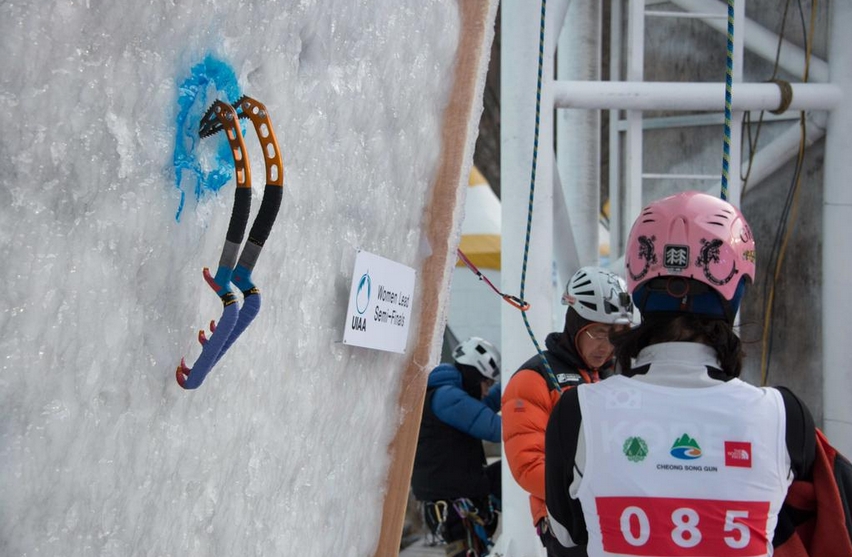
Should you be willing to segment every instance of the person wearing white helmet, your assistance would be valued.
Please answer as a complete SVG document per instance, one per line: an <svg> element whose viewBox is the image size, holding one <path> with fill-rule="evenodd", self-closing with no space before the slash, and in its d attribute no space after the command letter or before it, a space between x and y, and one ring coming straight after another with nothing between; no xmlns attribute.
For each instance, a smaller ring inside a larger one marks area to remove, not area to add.
<svg viewBox="0 0 852 557"><path fill-rule="evenodd" d="M543 354L554 375L548 374L542 355L537 355L524 363L508 382L502 398L504 445L507 462L515 480L529 495L532 522L549 557L557 557L572 554L570 549L563 548L553 536L549 527L545 505L544 439L547 422L551 411L563 392L580 384L596 382L612 373L613 361L613 347L608 338L613 331L629 327L634 315L632 303L627 293L625 280L603 268L587 266L580 269L568 280L562 302L567 306L563 331L550 333L545 339L546 349Z"/></svg>
<svg viewBox="0 0 852 557"><path fill-rule="evenodd" d="M546 431L546 503L555 534L562 543L589 557L624 555L711 555L723 557L769 555L790 533L789 525L779 525L779 514L791 481L808 476L813 455L813 420L807 408L788 389L758 388L738 380L744 352L732 325L747 284L755 279L755 246L750 229L739 210L723 200L699 192L686 192L649 204L634 223L626 245L625 261L628 289L644 320L640 326L611 337L622 373L596 385L583 385L566 393L553 410Z"/></svg>
<svg viewBox="0 0 852 557"><path fill-rule="evenodd" d="M493 344L479 337L470 337L453 350L453 363L442 363L430 372L424 405L412 477L412 490L416 499L421 502L425 521L432 533L447 543L447 556L464 555L474 557L485 555L492 542L490 537L497 528L500 497L500 461L487 465L482 440L499 443L501 438L500 397L501 354Z"/></svg>

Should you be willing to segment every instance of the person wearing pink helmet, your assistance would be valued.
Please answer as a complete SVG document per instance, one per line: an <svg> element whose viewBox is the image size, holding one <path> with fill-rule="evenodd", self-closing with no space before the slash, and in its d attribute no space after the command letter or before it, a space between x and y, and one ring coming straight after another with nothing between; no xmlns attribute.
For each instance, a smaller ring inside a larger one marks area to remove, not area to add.
<svg viewBox="0 0 852 557"><path fill-rule="evenodd" d="M621 375L568 391L554 408L546 430L546 503L555 535L564 546L576 548L576 555L602 556L617 555L710 555L725 557L772 555L773 549L792 535L793 526L781 511L791 481L808 476L813 459L814 425L809 409L787 389L757 388L738 379L744 351L732 326L747 284L755 277L755 244L749 226L739 210L727 202L700 192L685 192L648 204L634 223L626 245L625 262L628 290L643 319L639 327L611 335Z"/></svg>

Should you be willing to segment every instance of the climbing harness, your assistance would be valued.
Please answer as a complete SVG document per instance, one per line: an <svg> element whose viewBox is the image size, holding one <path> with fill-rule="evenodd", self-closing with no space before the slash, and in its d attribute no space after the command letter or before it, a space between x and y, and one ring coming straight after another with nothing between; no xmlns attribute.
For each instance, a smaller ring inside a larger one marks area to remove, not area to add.
<svg viewBox="0 0 852 557"><path fill-rule="evenodd" d="M540 124L541 97L545 35L546 0L542 0L541 5L540 28L537 77L534 137L527 222L519 298L523 300L524 296L527 267L531 233L534 199ZM547 375L552 385L558 392L562 390L556 377L535 336L528 319L526 311L521 313L527 331L534 345L544 364Z"/></svg>
<svg viewBox="0 0 852 557"><path fill-rule="evenodd" d="M483 281L496 293L500 296L508 303L521 311L528 311L530 304L516 296L502 293L494 285L469 259L459 248L457 251L459 257L466 266L476 275L479 280Z"/></svg>
<svg viewBox="0 0 852 557"><path fill-rule="evenodd" d="M460 498L451 501L443 500L424 502L422 508L424 520L433 538L431 545L438 545L438 539L448 544L446 550L447 555L459 555L463 550L466 557L480 557L487 554L488 549L494 545L486 528L495 520L495 511L489 506L487 517L483 517L474 502L467 498ZM459 520L465 532L465 538L461 540L449 540L450 535L447 518L451 506Z"/></svg>
<svg viewBox="0 0 852 557"><path fill-rule="evenodd" d="M434 546L444 541L445 537L444 526L446 522L448 505L446 501L441 500L432 502L423 502L422 507L424 522L428 526L429 534L429 545Z"/></svg>
<svg viewBox="0 0 852 557"><path fill-rule="evenodd" d="M265 105L244 95L233 106L221 100L216 100L200 120L199 134L203 139L224 130L230 146L235 166L236 192L229 226L216 275L212 276L208 268L203 268L203 278L223 302L223 312L218 322L210 321L211 336L208 340L204 330L199 331L198 340L202 346L201 354L192 369L187 366L183 357L176 371L177 382L183 389L194 389L201 385L205 377L259 313L261 302L260 291L252 281L251 274L279 211L283 190L283 167L281 154ZM266 184L260 209L253 223L245 247L239 252L245 233L251 208L251 169L238 120L244 118L250 119L263 151L266 174ZM236 295L231 288L231 282L239 288L245 298L242 307L238 307Z"/></svg>
<svg viewBox="0 0 852 557"><path fill-rule="evenodd" d="M453 500L453 508L462 520L466 534L467 548L467 557L479 557L486 554L493 544L490 539L488 534L485 529L486 524L482 517L479 515L479 511L470 499L464 498ZM493 511L489 510L489 516L493 518Z"/></svg>

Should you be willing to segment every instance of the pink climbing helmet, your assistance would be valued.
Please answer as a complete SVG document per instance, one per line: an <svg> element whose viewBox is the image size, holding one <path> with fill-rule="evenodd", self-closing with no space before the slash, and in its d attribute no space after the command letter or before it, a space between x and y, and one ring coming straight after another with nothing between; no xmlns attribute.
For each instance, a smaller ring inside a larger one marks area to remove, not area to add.
<svg viewBox="0 0 852 557"><path fill-rule="evenodd" d="M750 228L739 209L719 198L695 191L687 191L653 202L644 208L632 227L626 246L625 263L628 289L640 311L681 311L699 313L717 313L712 306L723 306L723 315L731 320L738 309L746 278L753 283L755 275L755 244ZM687 300L692 295L695 305ZM678 304L672 306L672 300L679 300Z"/></svg>

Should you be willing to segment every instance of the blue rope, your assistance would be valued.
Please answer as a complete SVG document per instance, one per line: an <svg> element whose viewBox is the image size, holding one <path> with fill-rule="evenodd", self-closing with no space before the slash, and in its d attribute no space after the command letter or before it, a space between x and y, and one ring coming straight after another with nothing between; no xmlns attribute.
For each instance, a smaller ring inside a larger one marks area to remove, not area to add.
<svg viewBox="0 0 852 557"><path fill-rule="evenodd" d="M524 300L525 284L531 233L535 187L540 121L542 79L543 73L543 64L545 37L545 26L546 0L542 0L541 5L540 30L538 61L538 69L536 95L535 122L534 140L531 171L529 202L520 290L520 299ZM522 317L528 333L535 347L543 362L549 378L557 392L561 391L558 381L531 328L526 312L522 312Z"/></svg>
<svg viewBox="0 0 852 557"><path fill-rule="evenodd" d="M722 173L721 194L721 200L728 200L729 194L728 189L730 157L732 106L733 57L734 17L734 0L728 0L727 25L727 48L726 71L725 113L724 132L723 155Z"/></svg>

